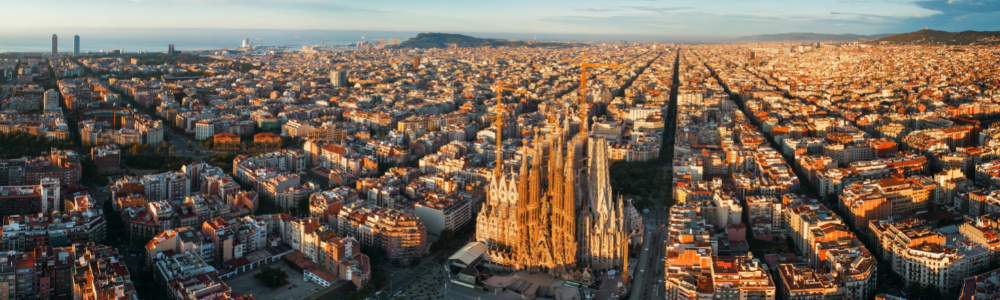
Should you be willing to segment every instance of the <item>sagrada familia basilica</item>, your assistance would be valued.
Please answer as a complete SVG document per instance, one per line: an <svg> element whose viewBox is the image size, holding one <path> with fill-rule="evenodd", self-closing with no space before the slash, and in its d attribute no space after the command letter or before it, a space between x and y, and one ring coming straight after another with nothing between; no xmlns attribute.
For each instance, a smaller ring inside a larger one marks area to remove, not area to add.
<svg viewBox="0 0 1000 300"><path fill-rule="evenodd" d="M549 115L544 133L536 131L531 139L524 139L522 145L520 167L505 169L500 135L504 125L501 104L497 102L497 159L487 198L477 218L476 239L487 246L486 261L489 266L507 271L546 272L558 278L588 281L595 273L615 269L620 271L626 254L622 242L634 237L641 237L641 222L626 222L626 214L633 219L639 218L638 211L619 197L615 199L610 186L606 139L599 135L590 135L583 120L587 118L585 111L578 117L567 115Z"/></svg>

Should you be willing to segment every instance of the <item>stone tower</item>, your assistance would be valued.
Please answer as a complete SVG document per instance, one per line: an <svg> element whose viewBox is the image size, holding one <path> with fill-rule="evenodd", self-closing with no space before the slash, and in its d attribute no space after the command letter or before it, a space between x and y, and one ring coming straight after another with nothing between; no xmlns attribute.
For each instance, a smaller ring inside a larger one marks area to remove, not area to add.
<svg viewBox="0 0 1000 300"><path fill-rule="evenodd" d="M586 265L595 270L602 271L623 266L624 248L617 248L626 237L626 231L624 221L623 204L621 200L615 201L610 187L606 140L601 136L588 138L587 198L579 216L578 229L580 252L579 262Z"/></svg>
<svg viewBox="0 0 1000 300"><path fill-rule="evenodd" d="M501 167L502 161L498 150L497 168L489 186L488 196L477 218L476 240L487 244L487 261L510 271L523 270L548 273L559 278L570 279L574 276L589 276L589 270L603 270L622 267L623 249L615 249L627 237L622 201L613 199L608 174L607 141L601 137L588 137L588 131L576 132L568 114L562 121L552 115L546 135L537 131L532 139L525 139L519 170L504 171ZM502 120L497 119L497 129L503 128Z"/></svg>

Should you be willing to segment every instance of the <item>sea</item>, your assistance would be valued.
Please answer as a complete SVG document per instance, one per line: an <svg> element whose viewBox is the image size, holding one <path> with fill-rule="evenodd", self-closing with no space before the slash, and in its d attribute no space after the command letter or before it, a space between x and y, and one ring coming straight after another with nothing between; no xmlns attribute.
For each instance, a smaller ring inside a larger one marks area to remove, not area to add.
<svg viewBox="0 0 1000 300"><path fill-rule="evenodd" d="M244 29L47 29L32 29L28 30L0 29L0 53L9 52L50 52L52 34L58 34L58 52L73 52L73 35L80 35L80 53L96 53L117 50L125 52L165 52L170 44L175 44L175 51L213 50L225 48L235 49L241 46L244 39L248 39L254 46L286 46L292 49L315 45L344 46L353 45L359 42L378 43L381 39L389 43L391 39L404 40L416 36L417 32L359 31L317 30L266 30Z"/></svg>
<svg viewBox="0 0 1000 300"><path fill-rule="evenodd" d="M414 31L313 30L249 29L149 28L22 28L0 27L0 53L11 52L51 52L51 35L58 35L58 51L64 53L73 52L73 35L80 35L80 53L98 53L102 51L119 50L126 52L166 52L169 44L175 44L175 51L215 50L224 48L235 49L241 46L244 39L248 39L255 46L286 46L292 49L316 45L339 46L354 45L359 42L377 43L383 39L388 45L391 39L404 41L422 32ZM613 35L502 33L490 32L448 32L484 38L549 41L589 42L606 41L613 43L628 40L684 41L690 37L621 36Z"/></svg>

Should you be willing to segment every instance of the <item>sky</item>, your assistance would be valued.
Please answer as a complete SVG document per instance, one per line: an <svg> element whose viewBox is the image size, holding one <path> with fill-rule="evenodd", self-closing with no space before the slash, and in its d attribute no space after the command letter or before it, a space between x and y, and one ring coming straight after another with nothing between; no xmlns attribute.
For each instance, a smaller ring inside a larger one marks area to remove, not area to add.
<svg viewBox="0 0 1000 300"><path fill-rule="evenodd" d="M547 39L626 36L632 39L664 39L672 37L707 38L729 38L749 35L794 32L873 34L910 32L925 28L950 31L979 30L1000 30L1000 0L712 0L690 1L662 0L579 0L575 1L525 0L490 1L476 0L367 0L359 1L325 0L44 0L15 1L4 3L5 11L12 12L0 19L0 37L41 32L51 28L93 29L120 28L160 29L171 28L210 30L221 29L338 30L479 33L488 37L515 33L519 39L533 34Z"/></svg>

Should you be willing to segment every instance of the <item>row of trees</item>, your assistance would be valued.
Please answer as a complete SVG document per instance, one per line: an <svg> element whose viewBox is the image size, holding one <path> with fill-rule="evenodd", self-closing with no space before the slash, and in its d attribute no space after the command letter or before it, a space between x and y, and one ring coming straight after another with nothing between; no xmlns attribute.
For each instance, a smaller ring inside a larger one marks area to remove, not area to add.
<svg viewBox="0 0 1000 300"><path fill-rule="evenodd" d="M175 148L164 141L160 146L155 148L148 144L136 144L129 146L122 151L122 158L129 167L144 169L164 169L174 171L180 170L182 166L191 163L191 159L186 157L170 155L174 152Z"/></svg>
<svg viewBox="0 0 1000 300"><path fill-rule="evenodd" d="M139 66L140 65L162 65L165 63L173 65L182 64L187 64L210 63L217 60L216 59L209 57L194 55L170 55L163 53L149 53L145 54L139 54L119 55L105 54L101 55L93 54L88 56L109 57L118 57L123 58L126 60L136 59Z"/></svg>
<svg viewBox="0 0 1000 300"><path fill-rule="evenodd" d="M254 275L253 277L260 281L265 285L273 289L284 285L288 284L287 278L289 277L288 274L279 268L262 267L260 272Z"/></svg>
<svg viewBox="0 0 1000 300"><path fill-rule="evenodd" d="M221 168L224 172L231 173L233 170L233 163L234 159L239 155L235 153L219 153L211 156L207 158L206 162L211 165Z"/></svg>
<svg viewBox="0 0 1000 300"><path fill-rule="evenodd" d="M238 143L219 143L207 139L199 142L199 145L207 149L212 149L226 151L247 151L252 152L275 151L280 149L285 143L273 143L255 142L245 141Z"/></svg>
<svg viewBox="0 0 1000 300"><path fill-rule="evenodd" d="M613 191L623 195L635 195L640 197L633 203L639 211L655 203L651 200L654 196L660 199L664 199L666 194L670 194L670 190L671 182L665 171L660 167L659 160L648 162L627 162L623 161L615 162L611 164L609 173L610 181ZM663 203L670 206L673 203Z"/></svg>
<svg viewBox="0 0 1000 300"><path fill-rule="evenodd" d="M50 140L42 136L34 135L18 132L13 132L9 133L0 133L0 155L9 158L14 158L26 156L37 156L44 151L49 151L53 148L62 149L75 149L76 145L70 140Z"/></svg>

